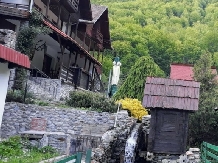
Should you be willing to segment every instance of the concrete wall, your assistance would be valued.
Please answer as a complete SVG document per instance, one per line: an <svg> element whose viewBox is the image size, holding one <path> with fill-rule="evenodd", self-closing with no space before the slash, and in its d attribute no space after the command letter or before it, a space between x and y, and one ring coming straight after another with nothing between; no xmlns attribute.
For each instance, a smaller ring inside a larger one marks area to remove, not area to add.
<svg viewBox="0 0 218 163"><path fill-rule="evenodd" d="M32 65L36 67L40 70L42 70L43 66L44 55L44 51L43 49L40 51L35 51L35 54L32 61ZM52 59L51 69L55 69L55 67L57 60L58 55L59 57L58 51L54 50L51 46L47 46L47 55L53 58Z"/></svg>
<svg viewBox="0 0 218 163"><path fill-rule="evenodd" d="M10 73L10 70L8 68L8 63L1 63L0 61L0 128L1 126L3 113L4 111L5 100L7 92L8 84L9 77Z"/></svg>

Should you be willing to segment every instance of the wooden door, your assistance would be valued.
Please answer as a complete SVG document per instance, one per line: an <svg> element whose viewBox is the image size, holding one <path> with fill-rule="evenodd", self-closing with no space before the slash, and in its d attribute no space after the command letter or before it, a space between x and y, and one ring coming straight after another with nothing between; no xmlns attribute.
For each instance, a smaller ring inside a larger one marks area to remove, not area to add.
<svg viewBox="0 0 218 163"><path fill-rule="evenodd" d="M152 129L151 135L149 135L149 139L152 139L152 144L150 144L150 150L155 153L177 154L183 154L181 153L185 152L188 126L188 113L180 110L162 109L158 110L157 109L155 116L156 116L155 120L155 124L151 124Z"/></svg>

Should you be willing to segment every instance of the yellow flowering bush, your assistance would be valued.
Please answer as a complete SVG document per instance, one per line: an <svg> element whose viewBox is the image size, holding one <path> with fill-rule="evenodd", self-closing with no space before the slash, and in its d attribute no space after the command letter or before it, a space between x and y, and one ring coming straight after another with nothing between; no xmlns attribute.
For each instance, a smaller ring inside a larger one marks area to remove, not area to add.
<svg viewBox="0 0 218 163"><path fill-rule="evenodd" d="M122 105L122 109L124 109L130 111L131 115L132 116L138 119L138 120L142 120L142 117L146 115L148 115L148 113L146 109L142 106L141 101L140 101L137 99L127 98L123 98L125 99L122 99L118 101L117 102L117 103L121 103Z"/></svg>

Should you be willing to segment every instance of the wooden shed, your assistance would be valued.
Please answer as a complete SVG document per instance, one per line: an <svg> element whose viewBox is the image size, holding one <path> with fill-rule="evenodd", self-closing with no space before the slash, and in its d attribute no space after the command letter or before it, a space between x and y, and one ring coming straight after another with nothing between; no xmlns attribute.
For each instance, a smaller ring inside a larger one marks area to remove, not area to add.
<svg viewBox="0 0 218 163"><path fill-rule="evenodd" d="M188 114L192 111L198 111L198 104L200 87L200 83L193 81L176 80L160 78L147 77L144 92L143 102L143 106L151 110L151 116L150 131L148 139L148 151L153 153L176 154L180 154L184 153L186 149L186 145L188 129Z"/></svg>

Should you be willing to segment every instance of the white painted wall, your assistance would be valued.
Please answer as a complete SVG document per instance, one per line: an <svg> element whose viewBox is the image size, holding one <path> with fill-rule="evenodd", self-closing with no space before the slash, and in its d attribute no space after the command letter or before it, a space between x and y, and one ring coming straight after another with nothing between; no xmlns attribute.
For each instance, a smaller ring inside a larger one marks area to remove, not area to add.
<svg viewBox="0 0 218 163"><path fill-rule="evenodd" d="M0 127L1 129L2 119L2 118L4 110L6 95L7 93L8 83L10 72L10 70L8 68L8 63L1 63L0 61Z"/></svg>
<svg viewBox="0 0 218 163"><path fill-rule="evenodd" d="M32 68L34 67L32 66L39 68L37 69L42 70L43 66L44 54L44 50L40 51L36 51L31 64ZM53 58L52 59L51 69L54 69L55 67L56 59L57 61L58 52L53 49L52 47L48 46L47 47L47 55L48 55Z"/></svg>

